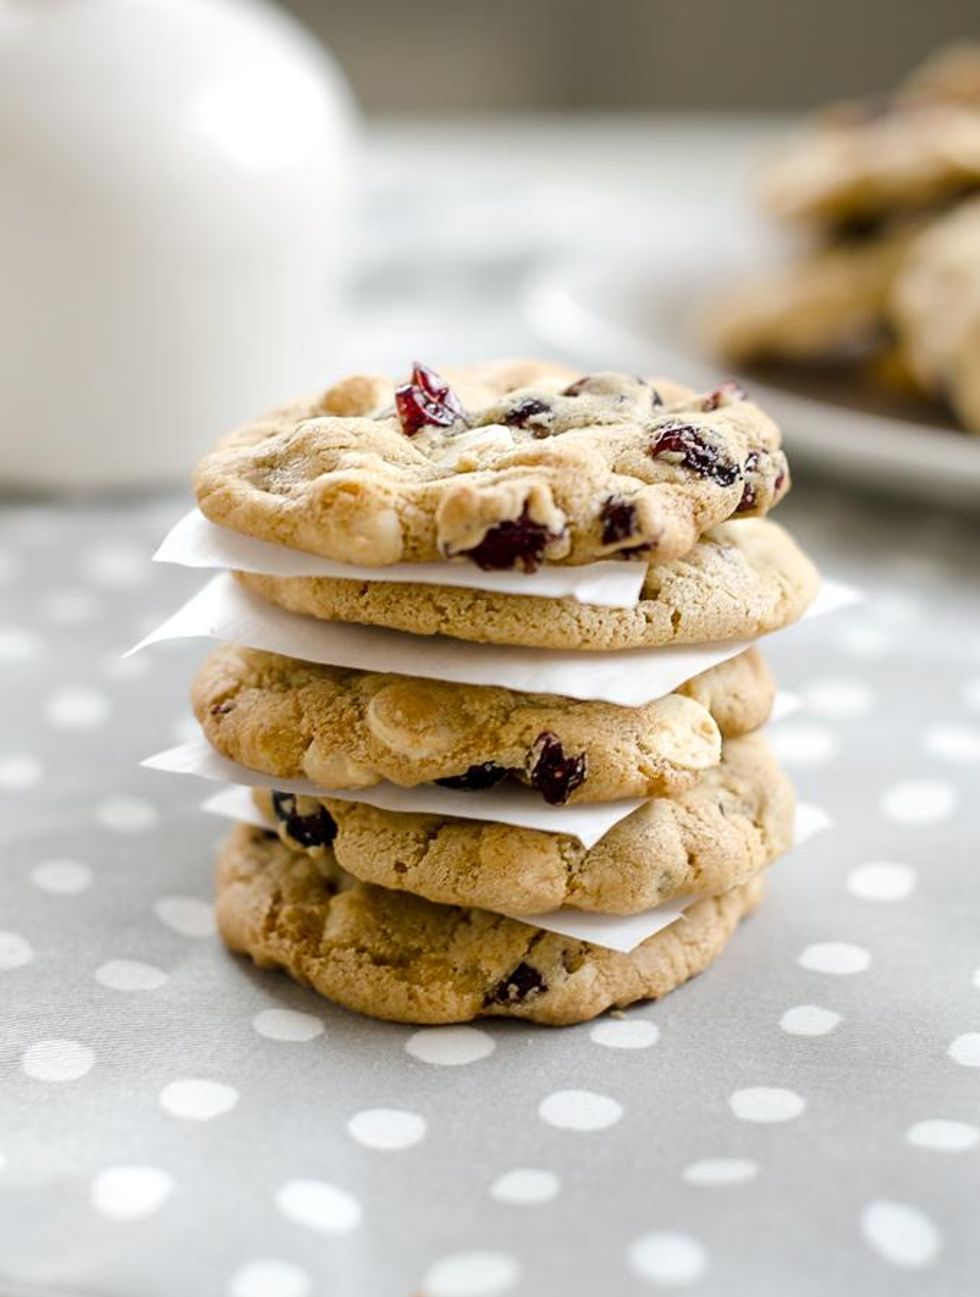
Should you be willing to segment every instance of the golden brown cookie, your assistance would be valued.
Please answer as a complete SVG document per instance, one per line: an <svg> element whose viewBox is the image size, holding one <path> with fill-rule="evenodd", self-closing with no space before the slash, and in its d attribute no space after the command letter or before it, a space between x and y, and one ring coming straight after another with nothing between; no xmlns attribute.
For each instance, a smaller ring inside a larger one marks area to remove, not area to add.
<svg viewBox="0 0 980 1297"><path fill-rule="evenodd" d="M734 363L776 358L799 361L831 359L860 353L881 340L889 291L899 270L913 230L904 225L876 239L839 244L815 250L799 260L776 267L730 291L728 295L712 301L705 315L705 332L710 344Z"/></svg>
<svg viewBox="0 0 980 1297"><path fill-rule="evenodd" d="M703 536L683 559L649 566L639 603L634 608L613 608L582 604L570 597L552 599L437 586L313 578L280 578L248 573L234 574L245 587L286 610L326 619L387 627L419 635L440 635L475 642L556 649L607 650L750 639L779 629L798 619L816 596L819 574L786 531L767 519L724 524Z"/></svg>
<svg viewBox="0 0 980 1297"><path fill-rule="evenodd" d="M761 899L762 879L694 904L680 919L626 954L547 932L484 910L442 905L354 880L328 853L318 861L284 846L273 834L239 824L219 855L217 882L217 918L222 937L232 950L249 955L259 967L278 968L344 1007L374 1017L416 1024L463 1022L485 1016L507 1016L555 1026L587 1021L605 1010L664 995L707 967L721 952L739 922Z"/></svg>
<svg viewBox="0 0 980 1297"><path fill-rule="evenodd" d="M574 375L565 368L532 362L507 362L447 371L445 379L418 365L406 384L363 374L345 379L316 400L296 403L228 437L198 467L194 483L201 510L213 521L237 531L344 562L374 566L457 558L487 569L534 569L542 563L580 564L614 555L666 561L686 553L706 529L736 514L764 514L790 485L778 429L733 383L699 394L668 381L653 383L624 374Z"/></svg>
<svg viewBox="0 0 980 1297"><path fill-rule="evenodd" d="M949 402L965 428L980 433L980 199L976 197L939 221L912 243L891 293L891 317L905 361L921 389Z"/></svg>
<svg viewBox="0 0 980 1297"><path fill-rule="evenodd" d="M255 802L289 847L318 856L332 851L345 869L361 880L447 904L477 906L514 915L544 913L563 906L604 913L634 914L679 897L713 895L749 880L791 846L794 822L794 791L760 735L727 741L721 763L704 774L695 786L673 798L655 797L619 822L589 849L570 835L436 815L387 812L364 804L256 791Z"/></svg>
<svg viewBox="0 0 980 1297"><path fill-rule="evenodd" d="M368 787L384 779L408 787L435 780L456 788L487 788L511 774L526 782L551 804L604 801L682 791L720 759L721 733L710 709L716 707L730 732L744 733L764 722L771 707L774 685L758 655L723 662L678 692L637 707L386 674L317 665L234 645L222 645L209 656L198 673L192 695L195 713L208 740L224 756L262 773L284 779L307 777L327 789Z"/></svg>

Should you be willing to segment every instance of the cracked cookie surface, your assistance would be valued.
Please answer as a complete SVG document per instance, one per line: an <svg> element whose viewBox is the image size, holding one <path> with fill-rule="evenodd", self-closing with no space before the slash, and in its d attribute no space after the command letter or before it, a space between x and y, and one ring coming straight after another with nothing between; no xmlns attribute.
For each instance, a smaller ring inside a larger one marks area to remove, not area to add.
<svg viewBox="0 0 980 1297"><path fill-rule="evenodd" d="M604 650L701 643L752 638L784 627L799 618L816 595L820 576L785 529L765 518L724 524L705 534L683 558L650 566L638 604L632 608L610 608L582 604L570 597L555 599L434 586L315 578L282 578L236 572L239 583L278 607L324 619L387 627L421 635L440 635L474 642L559 649Z"/></svg>
<svg viewBox="0 0 980 1297"><path fill-rule="evenodd" d="M581 376L560 366L534 362L503 362L446 372L444 379L420 366L402 386L379 376L356 375L340 382L316 400L295 403L228 437L198 465L194 483L200 508L212 521L237 531L344 562L374 566L455 558L489 569L534 569L542 563L580 564L614 556L666 561L688 552L704 530L735 515L763 515L790 486L776 425L731 382L700 395L675 383L610 373Z"/></svg>
<svg viewBox="0 0 980 1297"><path fill-rule="evenodd" d="M716 895L751 879L792 845L795 801L792 787L759 734L726 742L720 764L705 773L694 787L672 798L654 798L620 821L589 849L572 836L492 823L426 814L395 813L356 803L254 791L256 804L287 846L319 856L332 851L345 870L363 881L422 896L439 903L481 907L518 916L540 914L563 906L602 913L635 914L678 897Z"/></svg>
<svg viewBox="0 0 980 1297"><path fill-rule="evenodd" d="M759 655L745 654L716 666L674 693L635 708L613 704L318 665L234 645L221 645L202 665L191 692L195 713L207 739L223 755L251 769L282 779L306 777L327 789L367 787L385 779L406 787L437 780L458 788L486 788L511 774L529 785L551 804L605 801L681 791L720 759L721 733L714 711L729 734L747 732L765 721L772 704L773 682Z"/></svg>
<svg viewBox="0 0 980 1297"><path fill-rule="evenodd" d="M377 1018L420 1024L463 1022L486 1016L506 1016L555 1026L587 1021L608 1009L662 996L705 969L721 952L740 921L761 900L762 880L758 878L723 895L696 902L679 920L626 954L547 932L485 910L435 904L421 898L359 882L340 867L330 853L315 861L305 853L291 851L271 833L239 824L221 851L217 871L217 922L226 944L264 968L278 968L343 1007Z"/></svg>

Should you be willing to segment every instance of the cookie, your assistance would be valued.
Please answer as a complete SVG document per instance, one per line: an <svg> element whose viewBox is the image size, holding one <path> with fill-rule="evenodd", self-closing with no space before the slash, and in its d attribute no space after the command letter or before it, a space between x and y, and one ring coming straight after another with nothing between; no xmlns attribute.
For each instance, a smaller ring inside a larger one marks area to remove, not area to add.
<svg viewBox="0 0 980 1297"><path fill-rule="evenodd" d="M304 853L290 851L272 834L239 824L220 854L217 876L217 921L226 944L264 968L278 968L344 1007L377 1018L419 1024L464 1022L486 1016L512 1017L554 1026L588 1021L608 1009L663 996L705 968L720 954L739 922L761 900L761 879L692 905L683 917L626 954L541 930L485 910L442 905L354 880L329 853L316 861Z"/></svg>
<svg viewBox="0 0 980 1297"><path fill-rule="evenodd" d="M980 433L980 198L969 201L924 232L911 246L891 292L890 311L903 356L917 383L926 391L949 402L963 426Z"/></svg>
<svg viewBox="0 0 980 1297"><path fill-rule="evenodd" d="M208 740L223 755L254 770L283 779L307 777L325 788L366 788L384 779L408 787L431 781L462 789L488 788L512 774L528 784L550 804L597 802L683 791L720 759L721 733L709 709L716 705L730 732L745 732L764 721L771 706L774 686L759 658L723 663L691 684L686 694L671 694L635 708L606 703L318 665L244 647L222 644L202 665L191 692L195 713Z"/></svg>
<svg viewBox="0 0 980 1297"><path fill-rule="evenodd" d="M762 202L773 216L829 232L836 237L874 233L897 214L935 211L980 185L980 105L910 96L893 98L883 103L846 105L825 112L813 122L808 131L771 166L763 184Z"/></svg>
<svg viewBox="0 0 980 1297"><path fill-rule="evenodd" d="M678 897L716 895L750 879L792 845L794 819L794 791L760 735L727 741L720 764L705 773L695 786L674 798L653 798L618 823L589 849L572 836L445 816L388 812L362 804L256 790L255 802L288 847L318 855L332 851L341 865L358 879L441 903L481 907L518 916L544 913L563 906L604 913L633 915Z"/></svg>
<svg viewBox="0 0 980 1297"><path fill-rule="evenodd" d="M512 361L447 372L444 379L417 364L408 383L360 374L344 380L315 400L294 404L228 437L199 465L194 482L201 510L213 521L237 531L344 562L373 566L458 558L488 569L534 569L543 563L580 564L613 556L667 561L686 553L706 529L734 515L765 513L786 492L790 481L777 427L731 383L701 395L675 384L610 373L582 376L552 365Z"/></svg>
<svg viewBox="0 0 980 1297"><path fill-rule="evenodd" d="M300 577L286 578L235 572L240 584L281 608L323 619L386 627L424 636L438 635L475 642L556 649L601 650L652 647L753 638L790 624L806 610L818 590L819 574L785 530L769 520L750 520L720 525L701 538L683 559L650 565L638 604L632 608L612 608L581 604L571 597L554 599L435 586Z"/></svg>
<svg viewBox="0 0 980 1297"><path fill-rule="evenodd" d="M912 234L904 225L883 237L819 249L801 259L766 272L711 303L703 325L709 344L735 363L775 358L802 361L840 358L866 351L882 338L887 298Z"/></svg>

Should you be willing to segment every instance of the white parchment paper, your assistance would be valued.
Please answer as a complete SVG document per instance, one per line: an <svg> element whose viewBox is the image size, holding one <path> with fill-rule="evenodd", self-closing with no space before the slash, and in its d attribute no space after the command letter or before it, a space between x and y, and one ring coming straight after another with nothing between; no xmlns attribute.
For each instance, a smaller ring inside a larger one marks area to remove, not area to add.
<svg viewBox="0 0 980 1297"><path fill-rule="evenodd" d="M498 685L525 692L538 692L636 707L671 692L685 681L747 649L752 641L729 641L717 644L599 652L561 651L476 644L442 637L423 637L389 629L323 621L279 609L239 586L230 574L217 575L187 603L134 647L131 654L164 640L200 637L232 642L316 663L479 685ZM861 596L853 588L828 580L805 616L812 617L855 603Z"/></svg>
<svg viewBox="0 0 980 1297"><path fill-rule="evenodd" d="M389 811L436 814L499 823L574 836L588 849L616 824L643 804L644 799L629 799L613 802L567 806L549 806L535 790L508 781L489 789L470 791L450 789L430 782L406 789L386 781L361 789L330 790L307 779L286 779L262 774L222 756L201 736L150 757L140 763L147 768L220 782L368 804Z"/></svg>
<svg viewBox="0 0 980 1297"><path fill-rule="evenodd" d="M378 568L345 564L279 544L268 542L216 525L195 509L178 521L156 551L153 560L195 568L229 569L280 577L328 577L374 582L429 584L527 596L554 598L569 596L583 604L614 607L636 607L649 566L643 562L602 561L582 566L545 566L530 575L519 572L486 572L466 561L421 564L403 563Z"/></svg>
<svg viewBox="0 0 980 1297"><path fill-rule="evenodd" d="M678 920L692 903L691 899L682 897L636 915L620 916L593 913L564 908L541 914L513 916L523 923L624 953L628 953L641 943ZM237 821L243 821L264 828L269 827L253 801L248 787L230 786L209 797L201 806L206 812ZM798 846L832 824L830 817L822 808L804 803L797 807L795 841Z"/></svg>

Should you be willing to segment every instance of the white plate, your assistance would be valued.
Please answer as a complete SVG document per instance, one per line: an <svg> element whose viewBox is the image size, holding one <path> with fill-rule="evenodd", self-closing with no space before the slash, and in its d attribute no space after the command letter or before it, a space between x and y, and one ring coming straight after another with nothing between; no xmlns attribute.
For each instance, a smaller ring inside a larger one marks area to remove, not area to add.
<svg viewBox="0 0 980 1297"><path fill-rule="evenodd" d="M721 280L732 281L732 261L715 267L689 252L671 248L661 266L631 262L569 263L538 274L526 287L524 306L533 328L543 339L590 366L661 373L701 388L714 387L727 368L712 361L698 343L697 318ZM767 373L743 375L753 397L780 423L788 450L800 462L809 462L863 485L980 507L980 438L942 425L897 416L894 401L847 388L839 379L819 385Z"/></svg>

